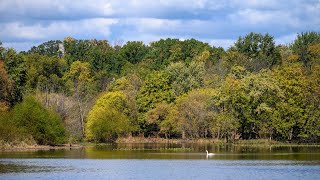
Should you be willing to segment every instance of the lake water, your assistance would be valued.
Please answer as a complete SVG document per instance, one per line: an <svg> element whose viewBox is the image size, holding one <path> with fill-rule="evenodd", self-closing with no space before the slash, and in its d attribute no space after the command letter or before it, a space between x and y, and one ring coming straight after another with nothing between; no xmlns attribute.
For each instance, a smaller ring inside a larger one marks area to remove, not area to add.
<svg viewBox="0 0 320 180"><path fill-rule="evenodd" d="M245 146L223 145L175 144L115 144L107 145L93 146L75 149L40 151L0 152L0 179L291 179L320 179L320 150L319 146L289 146L281 147L271 146L255 147ZM206 156L205 149L216 154L212 156Z"/></svg>

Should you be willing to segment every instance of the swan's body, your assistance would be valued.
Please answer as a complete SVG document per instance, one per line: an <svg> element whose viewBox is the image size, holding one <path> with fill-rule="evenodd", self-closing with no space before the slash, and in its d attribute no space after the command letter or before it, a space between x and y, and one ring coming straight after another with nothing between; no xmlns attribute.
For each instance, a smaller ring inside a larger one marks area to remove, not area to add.
<svg viewBox="0 0 320 180"><path fill-rule="evenodd" d="M207 149L206 152L208 157L209 156L216 155L213 153L209 153Z"/></svg>

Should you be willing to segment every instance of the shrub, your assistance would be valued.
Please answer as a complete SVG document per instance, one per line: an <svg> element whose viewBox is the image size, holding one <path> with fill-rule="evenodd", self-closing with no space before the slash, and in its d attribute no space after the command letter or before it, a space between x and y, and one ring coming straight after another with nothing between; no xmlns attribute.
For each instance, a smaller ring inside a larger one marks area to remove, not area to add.
<svg viewBox="0 0 320 180"><path fill-rule="evenodd" d="M65 130L61 122L59 115L52 111L47 109L44 107L32 97L26 97L22 103L15 106L13 110L13 118L15 123L17 127L23 129L26 133L31 135L36 142L41 145L53 145L65 142Z"/></svg>

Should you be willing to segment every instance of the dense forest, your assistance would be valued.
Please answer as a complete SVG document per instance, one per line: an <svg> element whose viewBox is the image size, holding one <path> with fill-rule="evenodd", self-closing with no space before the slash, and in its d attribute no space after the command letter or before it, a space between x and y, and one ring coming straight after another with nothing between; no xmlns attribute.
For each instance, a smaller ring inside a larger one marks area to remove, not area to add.
<svg viewBox="0 0 320 180"><path fill-rule="evenodd" d="M274 38L267 34L251 33L238 39L233 46L226 50L197 40L162 39L147 45L138 41L133 41L122 44L111 45L107 40L78 40L67 36L63 41L57 40L48 41L25 52L17 52L13 49L0 46L0 144L34 143L49 145L80 141L109 142L121 137L141 136L150 137L193 139L200 138L214 138L232 141L239 139L256 139L260 138L292 142L319 142L320 132L320 33L316 32L299 33L291 44L283 45L275 45Z"/></svg>

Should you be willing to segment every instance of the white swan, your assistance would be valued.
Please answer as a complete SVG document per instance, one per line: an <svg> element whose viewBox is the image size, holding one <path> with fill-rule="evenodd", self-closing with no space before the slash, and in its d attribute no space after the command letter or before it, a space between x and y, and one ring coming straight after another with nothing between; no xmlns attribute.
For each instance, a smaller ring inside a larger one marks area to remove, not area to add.
<svg viewBox="0 0 320 180"><path fill-rule="evenodd" d="M209 156L216 155L213 153L209 153L207 149L206 152L208 157Z"/></svg>

